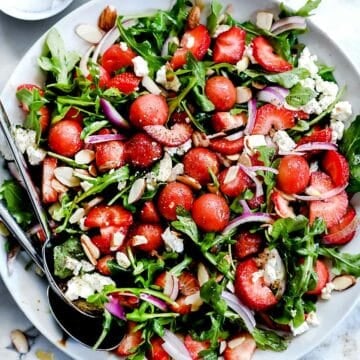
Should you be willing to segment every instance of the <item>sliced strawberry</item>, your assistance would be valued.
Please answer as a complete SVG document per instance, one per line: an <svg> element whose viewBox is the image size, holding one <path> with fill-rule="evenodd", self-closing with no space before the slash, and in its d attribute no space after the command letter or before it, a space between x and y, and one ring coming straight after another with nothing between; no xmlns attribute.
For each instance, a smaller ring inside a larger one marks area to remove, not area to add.
<svg viewBox="0 0 360 360"><path fill-rule="evenodd" d="M211 117L211 122L213 129L217 132L227 131L241 127L246 124L247 120L245 113L241 113L236 115L233 115L229 112L217 112Z"/></svg>
<svg viewBox="0 0 360 360"><path fill-rule="evenodd" d="M226 63L235 64L242 58L245 48L245 42L246 32L238 27L233 26L227 31L220 34L216 39L213 51L213 59L215 63L219 63L223 62Z"/></svg>
<svg viewBox="0 0 360 360"><path fill-rule="evenodd" d="M266 38L262 36L257 36L259 37L254 38L252 42L253 46L253 55L256 61L266 70L272 72L283 72L288 71L292 69L292 65L284 59L275 53L273 48L270 43Z"/></svg>
<svg viewBox="0 0 360 360"><path fill-rule="evenodd" d="M150 137L147 133L136 133L133 137L128 140L125 145L125 154L127 161L133 166L139 168L147 168L154 164L158 160L162 157L163 151L161 145Z"/></svg>
<svg viewBox="0 0 360 360"><path fill-rule="evenodd" d="M345 214L346 214L348 206L348 197L345 191L343 191L337 195L325 200L310 201L309 214L309 218L310 224L317 218L322 218L325 222L328 228L338 224ZM311 174L310 183L310 188L312 191L316 191L320 194L328 191L334 188L330 177L325 174L321 172L315 172Z"/></svg>
<svg viewBox="0 0 360 360"><path fill-rule="evenodd" d="M339 223L333 226L328 229L328 233L322 237L322 242L327 245L335 245L333 246L343 245L349 242L353 239L356 232L357 226L359 221L356 215L356 212L352 206L349 206L346 213L343 218L339 222Z"/></svg>
<svg viewBox="0 0 360 360"><path fill-rule="evenodd" d="M41 132L43 132L48 128L50 121L50 111L48 107L47 106L43 106L38 110L37 114L39 117L40 126Z"/></svg>
<svg viewBox="0 0 360 360"><path fill-rule="evenodd" d="M338 152L333 150L331 150L326 152L324 157L322 160L321 165L324 170L330 177L335 186L342 186L346 185L349 179L349 166L347 161L345 157Z"/></svg>
<svg viewBox="0 0 360 360"><path fill-rule="evenodd" d="M254 196L250 199L247 202L250 209L253 210L258 208L263 204L264 204L265 199L263 195L257 196L254 193Z"/></svg>
<svg viewBox="0 0 360 360"><path fill-rule="evenodd" d="M281 324L277 323L272 319L268 313L264 312L257 312L256 316L258 317L261 322L262 323L267 327L274 330L278 330L286 332L290 332L291 330L289 325Z"/></svg>
<svg viewBox="0 0 360 360"><path fill-rule="evenodd" d="M128 227L132 224L133 220L132 213L119 205L114 205L110 206L104 205L98 205L90 210L84 222L84 225L89 228L102 228L110 226L121 226Z"/></svg>
<svg viewBox="0 0 360 360"><path fill-rule="evenodd" d="M128 328L127 332L121 341L118 347L115 351L116 354L120 356L128 356L136 352L137 349L143 341L142 337L142 333L141 330L135 330L135 328L137 324L132 322L128 322Z"/></svg>
<svg viewBox="0 0 360 360"><path fill-rule="evenodd" d="M166 280L167 273L165 271L161 273L155 278L154 285L158 286L160 289L164 289L165 288Z"/></svg>
<svg viewBox="0 0 360 360"><path fill-rule="evenodd" d="M106 142L100 143L95 146L95 162L97 167L100 172L104 172L121 167L125 164L125 144L121 141L108 141Z"/></svg>
<svg viewBox="0 0 360 360"><path fill-rule="evenodd" d="M132 58L136 57L136 53L132 49L128 47L123 44L119 45L120 44L116 44L109 47L104 53L101 60L102 65L108 73L112 73L124 67L132 66Z"/></svg>
<svg viewBox="0 0 360 360"><path fill-rule="evenodd" d="M186 55L190 51L197 60L202 60L206 54L209 48L211 40L209 33L207 29L204 25L199 25L191 30L186 31L183 36L180 43L180 47L175 52L170 62L170 64L174 70L179 68L186 64Z"/></svg>
<svg viewBox="0 0 360 360"><path fill-rule="evenodd" d="M64 119L74 120L81 124L83 123L83 115L79 109L75 107L70 107L70 108L67 112L64 117Z"/></svg>
<svg viewBox="0 0 360 360"><path fill-rule="evenodd" d="M235 140L229 140L225 138L212 139L210 142L209 148L214 151L219 153L222 155L232 155L241 153L244 147L244 139L243 137Z"/></svg>
<svg viewBox="0 0 360 360"><path fill-rule="evenodd" d="M163 349L162 345L164 342L160 337L156 336L150 340L151 347L150 351L148 353L148 359L151 360L170 360L170 357L167 352Z"/></svg>
<svg viewBox="0 0 360 360"><path fill-rule="evenodd" d="M175 147L181 145L190 139L193 131L192 127L188 124L184 123L176 123L169 129L164 126L160 125L152 125L143 127L144 131L161 144L166 146Z"/></svg>
<svg viewBox="0 0 360 360"><path fill-rule="evenodd" d="M295 120L294 113L291 111L282 107L277 107L271 104L266 104L257 109L255 123L251 134L260 134L265 135L269 133L272 128L279 130L292 128L295 124Z"/></svg>
<svg viewBox="0 0 360 360"><path fill-rule="evenodd" d="M254 255L260 252L263 244L263 240L261 236L257 233L251 233L247 231L243 231L237 236L236 241L234 248L234 256L238 259L242 259L251 255Z"/></svg>
<svg viewBox="0 0 360 360"><path fill-rule="evenodd" d="M161 236L163 232L162 226L158 224L137 224L131 231L131 245L142 251L151 253L151 251L156 250L163 246L164 242Z"/></svg>
<svg viewBox="0 0 360 360"><path fill-rule="evenodd" d="M32 94L34 91L38 91L40 96L44 96L44 90L42 89L38 86L34 84L30 84L26 83L27 84L22 84L18 86L16 92L18 93L22 90L27 90L26 92L30 97L31 100L32 98ZM20 98L19 98L18 94L17 94L20 105L23 111L28 112L29 110L29 103Z"/></svg>
<svg viewBox="0 0 360 360"><path fill-rule="evenodd" d="M252 183L251 179L248 177L244 171L236 166L234 166L224 170L219 174L218 178L220 186L220 191L225 195L232 197L236 197L246 190Z"/></svg>
<svg viewBox="0 0 360 360"><path fill-rule="evenodd" d="M54 170L56 169L57 165L57 159L52 157L46 157L43 162L42 181L42 201L46 204L50 204L56 202L58 199L58 194L56 190L52 187L52 181L54 178Z"/></svg>
<svg viewBox="0 0 360 360"><path fill-rule="evenodd" d="M98 272L99 272L103 275L108 276L112 275L108 265L108 262L114 260L114 256L110 255L106 255L97 260L96 268Z"/></svg>
<svg viewBox="0 0 360 360"><path fill-rule="evenodd" d="M329 279L329 271L326 265L323 261L319 260L317 260L315 266L315 271L317 275L317 282L315 288L306 292L306 294L313 295L320 295L322 290L325 286Z"/></svg>
<svg viewBox="0 0 360 360"><path fill-rule="evenodd" d="M143 205L140 212L140 218L141 222L146 223L159 223L160 221L160 217L156 207L153 201L146 201Z"/></svg>
<svg viewBox="0 0 360 360"><path fill-rule="evenodd" d="M179 282L179 289L180 293L186 296L192 295L198 291L200 290L200 286L199 282L195 276L189 272L184 270L178 278Z"/></svg>
<svg viewBox="0 0 360 360"><path fill-rule="evenodd" d="M202 359L202 357L199 353L204 350L207 350L210 346L210 341L198 341L193 339L190 335L186 335L184 339L184 344L188 351L192 360L198 360Z"/></svg>
<svg viewBox="0 0 360 360"><path fill-rule="evenodd" d="M186 301L187 297L183 295L180 295L176 300L176 302L170 305L170 308L172 311L177 313L183 315L189 314L191 311L191 304L188 304Z"/></svg>
<svg viewBox="0 0 360 360"><path fill-rule="evenodd" d="M112 293L112 296L116 298L121 306L132 309L135 308L136 308L139 306L140 300L137 296L131 293L127 292L122 292L120 293Z"/></svg>
<svg viewBox="0 0 360 360"><path fill-rule="evenodd" d="M306 143L317 142L331 142L332 132L331 128L326 128L322 129L314 129L312 133L309 135L301 137L297 143L298 146Z"/></svg>
<svg viewBox="0 0 360 360"><path fill-rule="evenodd" d="M205 93L209 100L214 104L215 110L220 111L228 111L233 108L236 102L236 89L234 85L230 79L224 76L217 75L209 78L206 82L205 89Z"/></svg>
<svg viewBox="0 0 360 360"><path fill-rule="evenodd" d="M228 341L227 346L225 350L223 355L225 360L251 360L254 352L256 348L256 343L252 336L248 333L243 332L235 337Z"/></svg>
<svg viewBox="0 0 360 360"><path fill-rule="evenodd" d="M266 310L277 304L278 300L277 299L271 290L265 283L263 277L254 277L254 274L259 271L256 262L253 257L238 264L235 277L235 292L242 302L251 309L258 311Z"/></svg>
<svg viewBox="0 0 360 360"><path fill-rule="evenodd" d="M110 255L111 253L110 246L111 248L111 240L109 236L96 235L91 238L92 243L97 247L102 255Z"/></svg>
<svg viewBox="0 0 360 360"><path fill-rule="evenodd" d="M107 86L110 88L114 88L118 89L121 93L129 94L137 90L139 86L141 80L142 79L138 77L133 73L129 72L125 72L114 76L114 77L109 80Z"/></svg>

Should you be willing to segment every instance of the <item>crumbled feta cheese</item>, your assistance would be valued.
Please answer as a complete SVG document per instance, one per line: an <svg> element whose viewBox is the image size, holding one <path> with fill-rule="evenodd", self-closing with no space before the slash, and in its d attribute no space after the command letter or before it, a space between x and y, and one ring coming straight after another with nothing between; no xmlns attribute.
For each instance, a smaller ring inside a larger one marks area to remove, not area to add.
<svg viewBox="0 0 360 360"><path fill-rule="evenodd" d="M230 26L225 24L221 24L217 26L212 36L213 38L217 38L220 34L225 32L229 30L230 28Z"/></svg>
<svg viewBox="0 0 360 360"><path fill-rule="evenodd" d="M317 316L316 312L312 311L311 312L307 314L306 319L307 324L311 326L315 327L320 325L320 322Z"/></svg>
<svg viewBox="0 0 360 360"><path fill-rule="evenodd" d="M291 151L296 147L296 143L293 140L287 133L287 132L283 130L278 130L274 135L272 139L273 141L278 147L280 153L290 152Z"/></svg>
<svg viewBox="0 0 360 360"><path fill-rule="evenodd" d="M32 145L29 145L31 146L27 147L26 151L28 158L30 164L34 166L37 165L38 165L45 159L46 155L46 151L40 148L37 148Z"/></svg>
<svg viewBox="0 0 360 360"><path fill-rule="evenodd" d="M125 268L125 269L130 267L131 263L127 255L124 253L120 251L118 251L115 256L117 262L121 267Z"/></svg>
<svg viewBox="0 0 360 360"><path fill-rule="evenodd" d="M123 42L120 42L119 46L120 44L120 49L123 51L127 51L128 50L128 46L127 43Z"/></svg>
<svg viewBox="0 0 360 360"><path fill-rule="evenodd" d="M244 144L245 150L248 155L252 155L254 152L255 148L262 146L267 146L267 144L266 139L264 135L246 135L244 139Z"/></svg>
<svg viewBox="0 0 360 360"><path fill-rule="evenodd" d="M244 55L248 57L252 64L257 64L257 62L253 55L253 48L251 44L250 45L246 45L245 48Z"/></svg>
<svg viewBox="0 0 360 360"><path fill-rule="evenodd" d="M314 161L310 163L310 171L311 173L315 172L319 170L319 165L317 161Z"/></svg>
<svg viewBox="0 0 360 360"><path fill-rule="evenodd" d="M69 256L68 255L65 259L65 268L69 269L69 270L73 271L73 274L77 276L80 272L81 271L86 272L90 272L94 270L95 268L91 263L85 260L80 261L76 259Z"/></svg>
<svg viewBox="0 0 360 360"><path fill-rule="evenodd" d="M336 100L335 96L327 95L321 95L319 101L318 99L318 104L323 112L325 110Z"/></svg>
<svg viewBox="0 0 360 360"><path fill-rule="evenodd" d="M282 260L277 250L273 249L268 252L268 258L264 266L264 279L265 283L269 286L275 284L276 282L283 281L285 278L286 274L284 265Z"/></svg>
<svg viewBox="0 0 360 360"><path fill-rule="evenodd" d="M131 60L134 66L134 72L136 76L141 77L147 76L149 74L149 70L147 61L142 57L141 56L137 56Z"/></svg>
<svg viewBox="0 0 360 360"><path fill-rule="evenodd" d="M260 269L262 270L257 271L252 274L252 282L255 283L260 279L264 277L264 270Z"/></svg>
<svg viewBox="0 0 360 360"><path fill-rule="evenodd" d="M125 181L119 181L118 184L117 188L120 192L121 191L126 188L127 182Z"/></svg>
<svg viewBox="0 0 360 360"><path fill-rule="evenodd" d="M318 72L318 66L316 65L317 57L316 55L312 55L308 47L305 47L300 55L298 62L298 67L306 69L310 72L311 76L314 77Z"/></svg>
<svg viewBox="0 0 360 360"><path fill-rule="evenodd" d="M182 156L190 150L192 146L192 140L190 139L181 145L177 147L164 147L164 149L170 156L179 155L177 156Z"/></svg>
<svg viewBox="0 0 360 360"><path fill-rule="evenodd" d="M318 102L315 98L312 98L308 103L300 107L300 109L309 114L319 114L322 112L322 108Z"/></svg>
<svg viewBox="0 0 360 360"><path fill-rule="evenodd" d="M20 127L16 127L14 130L14 137L16 144L20 151L20 152L24 154L28 147L32 146L36 146L36 132L33 130L28 130Z"/></svg>
<svg viewBox="0 0 360 360"><path fill-rule="evenodd" d="M164 241L166 248L170 251L174 251L178 253L183 253L184 249L183 239L179 237L177 233L173 231L170 230L170 227L167 227L165 231L163 232L161 236Z"/></svg>
<svg viewBox="0 0 360 360"><path fill-rule="evenodd" d="M300 85L304 87L310 88L311 90L315 90L315 88L316 84L314 79L310 77L302 80L300 80Z"/></svg>
<svg viewBox="0 0 360 360"><path fill-rule="evenodd" d="M331 293L334 288L335 288L332 282L328 282L322 290L321 293L321 299L325 300L329 300L331 297Z"/></svg>
<svg viewBox="0 0 360 360"><path fill-rule="evenodd" d="M307 322L305 320L300 326L296 327L293 326L293 322L291 321L289 324L293 335L296 336L300 335L309 330L309 326Z"/></svg>
<svg viewBox="0 0 360 360"><path fill-rule="evenodd" d="M171 80L168 79L166 75L166 66L164 65L157 71L155 80L158 84L162 85L165 89L170 90L176 92L180 89L181 85L181 84L177 76L173 73L171 77Z"/></svg>
<svg viewBox="0 0 360 360"><path fill-rule="evenodd" d="M331 113L331 119L333 120L337 120L342 122L346 122L352 115L352 108L351 104L347 101L341 101L335 104L335 106Z"/></svg>
<svg viewBox="0 0 360 360"><path fill-rule="evenodd" d="M321 93L324 95L331 96L335 98L337 94L339 89L337 84L333 82L323 80L320 76L317 75L315 78L316 87L316 91L319 93Z"/></svg>
<svg viewBox="0 0 360 360"><path fill-rule="evenodd" d="M330 123L330 127L332 131L331 134L332 136L331 141L332 143L336 143L337 141L342 139L345 127L344 123L340 121L331 121Z"/></svg>
<svg viewBox="0 0 360 360"><path fill-rule="evenodd" d="M177 163L172 169L170 177L168 178L168 182L175 181L177 176L179 175L183 175L184 173L184 165L181 163Z"/></svg>

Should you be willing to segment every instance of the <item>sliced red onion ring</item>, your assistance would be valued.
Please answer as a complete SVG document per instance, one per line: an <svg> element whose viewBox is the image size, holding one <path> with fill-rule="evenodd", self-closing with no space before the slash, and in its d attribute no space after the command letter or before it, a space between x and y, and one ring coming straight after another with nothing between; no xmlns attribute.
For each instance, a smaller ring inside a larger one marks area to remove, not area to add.
<svg viewBox="0 0 360 360"><path fill-rule="evenodd" d="M277 21L273 24L271 28L271 32L276 35L275 31L285 27L291 27L291 29L305 29L306 27L306 19L300 16L291 16L289 17L283 18Z"/></svg>
<svg viewBox="0 0 360 360"><path fill-rule="evenodd" d="M250 309L243 304L238 298L237 296L225 290L224 290L221 295L224 300L230 308L236 312L242 319L244 321L245 325L250 333L255 329L256 323L254 316Z"/></svg>
<svg viewBox="0 0 360 360"><path fill-rule="evenodd" d="M275 86L268 86L262 90L258 92L257 96L257 100L265 102L270 103L276 106L281 106L285 103L285 99L288 94L289 94L289 90L287 89Z"/></svg>
<svg viewBox="0 0 360 360"><path fill-rule="evenodd" d="M106 310L113 315L119 318L119 319L126 320L125 312L123 308L120 304L117 298L110 295L109 298L109 302L108 302L104 305Z"/></svg>
<svg viewBox="0 0 360 360"><path fill-rule="evenodd" d="M179 282L177 277L172 274L168 272L166 272L165 281L164 291L163 291L165 295L170 296L168 297L175 301L177 297L179 292Z"/></svg>
<svg viewBox="0 0 360 360"><path fill-rule="evenodd" d="M229 232L240 225L246 223L253 222L272 223L273 221L272 217L268 214L266 213L262 213L258 212L260 213L246 213L234 219L227 225L223 231L223 235Z"/></svg>
<svg viewBox="0 0 360 360"><path fill-rule="evenodd" d="M278 174L278 170L274 168L265 166L251 166L247 168L251 171L267 171L271 172L275 174Z"/></svg>
<svg viewBox="0 0 360 360"><path fill-rule="evenodd" d="M248 101L248 117L247 124L244 130L244 133L247 135L251 134L252 131L255 123L256 117L256 100L257 99L253 98L252 99Z"/></svg>
<svg viewBox="0 0 360 360"><path fill-rule="evenodd" d="M239 202L243 209L243 211L242 215L249 214L251 214L252 213L250 208L247 203L246 200L242 199L240 200L239 201Z"/></svg>
<svg viewBox="0 0 360 360"><path fill-rule="evenodd" d="M117 27L118 26L115 26L107 32L103 37L96 47L92 56L92 60L95 64L97 62L99 55L101 55L112 45L113 45L120 36L120 33Z"/></svg>
<svg viewBox="0 0 360 360"><path fill-rule="evenodd" d="M178 338L175 334L168 330L165 330L163 335L162 338L164 342L162 345L163 349L175 360L190 360L192 359L189 352L182 341Z"/></svg>
<svg viewBox="0 0 360 360"><path fill-rule="evenodd" d="M95 47L93 46L91 46L82 57L79 64L79 68L82 74L86 79L90 73L87 65L89 61L91 53L92 53Z"/></svg>
<svg viewBox="0 0 360 360"><path fill-rule="evenodd" d="M234 141L239 139L243 137L244 135L244 131L238 131L234 133L223 138L229 141Z"/></svg>
<svg viewBox="0 0 360 360"><path fill-rule="evenodd" d="M145 293L141 293L139 297L143 300L148 302L152 304L161 310L166 311L167 307L165 302L151 295Z"/></svg>
<svg viewBox="0 0 360 360"><path fill-rule="evenodd" d="M316 150L337 150L337 146L335 144L327 142L310 142L297 146L294 150L294 152L313 151Z"/></svg>
<svg viewBox="0 0 360 360"><path fill-rule="evenodd" d="M105 134L103 135L91 135L86 137L84 141L86 145L87 144L95 144L104 142L113 141L125 140L126 138L124 135L120 134Z"/></svg>
<svg viewBox="0 0 360 360"><path fill-rule="evenodd" d="M263 192L262 183L257 177L255 173L247 167L239 163L239 166L251 179L255 183L256 189L255 193L256 197L263 195Z"/></svg>
<svg viewBox="0 0 360 360"><path fill-rule="evenodd" d="M307 27L306 23L302 24L298 24L292 23L294 24L289 23L289 24L283 26L271 32L275 35L278 35L286 31L298 29L296 30L305 30Z"/></svg>
<svg viewBox="0 0 360 360"><path fill-rule="evenodd" d="M122 116L109 101L103 98L100 99L100 104L105 115L112 124L121 128L125 129L129 129L130 125L128 121L126 120Z"/></svg>
<svg viewBox="0 0 360 360"><path fill-rule="evenodd" d="M296 199L303 201L311 201L324 200L328 199L337 195L346 189L346 188L348 184L347 182L344 186L336 187L324 193L318 195L300 195L294 194L290 195L292 196Z"/></svg>

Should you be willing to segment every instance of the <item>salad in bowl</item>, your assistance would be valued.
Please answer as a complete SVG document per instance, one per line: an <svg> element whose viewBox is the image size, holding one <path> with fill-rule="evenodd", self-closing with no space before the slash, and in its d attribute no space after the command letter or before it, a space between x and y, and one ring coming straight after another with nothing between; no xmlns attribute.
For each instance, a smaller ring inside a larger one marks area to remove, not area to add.
<svg viewBox="0 0 360 360"><path fill-rule="evenodd" d="M277 11L259 10L250 20L242 21L233 16L231 6L224 7L216 0L204 7L182 0L177 0L169 10L160 10L149 15L124 16L108 5L99 15L98 24L77 24L74 30L89 47L82 55L69 50L55 27L47 34L44 52L38 56L38 65L46 74L45 83L18 83L16 96L23 111L24 123L13 128L15 141L29 163L34 181L38 185L53 234L54 276L68 299L81 307L102 313L105 328L94 349L99 346L115 323L123 327L115 353L130 359L218 359L251 359L255 350L284 351L291 340L319 325L317 310L319 300L330 300L332 291L344 291L354 285L360 273L360 255L341 251L342 246L354 240L359 219L350 200L359 189L357 138L360 119L353 114L351 104L342 98L344 91L336 82L333 68L320 61L299 38L307 29L306 17L317 8L319 1L309 1L296 12L281 5ZM22 189L15 179L4 181L0 191L9 209L41 246L45 238L26 204L18 195Z"/></svg>

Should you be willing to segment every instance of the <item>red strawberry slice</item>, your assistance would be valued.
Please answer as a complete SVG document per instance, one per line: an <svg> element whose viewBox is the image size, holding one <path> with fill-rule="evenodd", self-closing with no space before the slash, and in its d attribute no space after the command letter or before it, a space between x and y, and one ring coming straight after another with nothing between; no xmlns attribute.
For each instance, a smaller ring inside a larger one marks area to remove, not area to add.
<svg viewBox="0 0 360 360"><path fill-rule="evenodd" d="M52 187L52 181L54 178L54 170L56 169L57 165L57 159L55 158L50 157L46 157L43 162L42 181L42 201L46 204L50 204L56 202L58 199L58 194L56 190Z"/></svg>
<svg viewBox="0 0 360 360"><path fill-rule="evenodd" d="M108 82L108 87L110 88L114 88L118 89L121 93L129 94L137 90L139 86L141 79L134 74L130 72L125 72L115 76L111 79Z"/></svg>
<svg viewBox="0 0 360 360"><path fill-rule="evenodd" d="M253 46L253 55L256 61L266 70L272 72L283 72L288 71L292 69L292 65L284 59L274 52L273 48L269 41L263 36L259 36L254 38L252 42Z"/></svg>
<svg viewBox="0 0 360 360"><path fill-rule="evenodd" d="M297 144L298 146L306 143L317 142L331 142L332 132L331 128L325 128L323 129L314 129L314 131L309 135L303 137L298 140Z"/></svg>
<svg viewBox="0 0 360 360"><path fill-rule="evenodd" d="M160 125L154 125L146 126L143 128L147 134L148 134L154 139L163 145L173 147L181 145L187 141L191 136L193 131L192 127L188 124L184 123L176 123L169 129L164 126Z"/></svg>
<svg viewBox="0 0 360 360"><path fill-rule="evenodd" d="M319 260L317 260L315 266L315 271L317 275L317 282L315 288L306 292L306 294L313 295L320 295L322 290L325 286L329 279L329 271L326 265L323 261Z"/></svg>
<svg viewBox="0 0 360 360"><path fill-rule="evenodd" d="M187 296L181 295L177 298L176 302L170 305L170 308L172 311L177 313L183 315L189 314L191 311L191 304L188 304L186 300L187 300Z"/></svg>
<svg viewBox="0 0 360 360"><path fill-rule="evenodd" d="M221 172L218 177L219 182L220 186L220 191L224 194L230 197L236 197L240 194L244 192L252 183L252 182L246 173L241 169L235 166L226 169Z"/></svg>
<svg viewBox="0 0 360 360"><path fill-rule="evenodd" d="M146 201L143 205L143 206L140 212L140 218L141 222L146 223L159 223L160 221L160 217L153 201Z"/></svg>
<svg viewBox="0 0 360 360"><path fill-rule="evenodd" d="M295 120L294 113L286 108L281 107L277 107L271 104L266 104L257 109L255 123L251 134L260 134L265 135L269 133L272 128L275 128L276 130L280 130L292 128L295 124Z"/></svg>
<svg viewBox="0 0 360 360"><path fill-rule="evenodd" d="M247 117L244 112L236 115L233 115L229 112L217 112L212 116L211 121L212 126L216 132L228 131L234 129L238 128L246 124L247 120Z"/></svg>
<svg viewBox="0 0 360 360"><path fill-rule="evenodd" d="M254 352L256 348L256 343L252 336L248 333L243 332L235 337L228 341L227 346L224 352L224 360L251 360Z"/></svg>
<svg viewBox="0 0 360 360"><path fill-rule="evenodd" d="M236 64L242 57L245 49L245 42L246 32L238 27L232 27L227 31L221 33L216 39L213 51L213 59L215 63L220 63L224 62L232 64Z"/></svg>
<svg viewBox="0 0 360 360"><path fill-rule="evenodd" d="M194 275L187 271L185 271L178 277L179 283L179 289L181 293L182 294L186 296L192 295L198 291L200 290L200 285L197 279Z"/></svg>
<svg viewBox="0 0 360 360"><path fill-rule="evenodd" d="M101 63L105 70L109 73L115 72L123 67L132 66L132 58L136 57L136 53L132 50L129 47L117 44L114 44L105 51L102 56Z"/></svg>
<svg viewBox="0 0 360 360"><path fill-rule="evenodd" d="M110 276L111 275L111 271L107 263L113 260L114 260L114 256L110 255L106 255L97 260L96 269L101 274L106 276Z"/></svg>
<svg viewBox="0 0 360 360"><path fill-rule="evenodd" d="M191 30L185 32L182 38L180 43L180 47L175 52L170 62L170 64L174 70L179 68L186 64L186 55L190 51L197 60L202 60L206 54L209 48L211 40L209 33L207 29L204 25L199 25Z"/></svg>
<svg viewBox="0 0 360 360"><path fill-rule="evenodd" d="M324 244L337 246L339 245L343 245L351 241L354 237L359 221L356 215L356 212L352 206L349 206L346 213L343 218L339 222L339 223L333 226L328 229L328 234L322 237L322 241Z"/></svg>
<svg viewBox="0 0 360 360"><path fill-rule="evenodd" d="M158 224L137 224L131 231L131 244L138 249L145 252L150 252L158 249L163 246L164 242L161 236L163 232L162 226ZM138 244L139 238L144 238L144 243Z"/></svg>
<svg viewBox="0 0 360 360"><path fill-rule="evenodd" d="M128 356L136 352L137 349L143 341L142 337L142 333L141 330L134 330L137 324L132 322L128 322L128 330L127 332L121 341L118 347L115 351L116 354L120 356Z"/></svg>
<svg viewBox="0 0 360 360"><path fill-rule="evenodd" d="M347 161L345 157L335 150L331 150L326 152L324 157L321 163L322 167L327 174L331 177L331 179L335 186L345 186L349 179L349 166Z"/></svg>
<svg viewBox="0 0 360 360"><path fill-rule="evenodd" d="M271 290L265 283L263 277L254 277L253 274L259 271L259 269L254 258L251 258L238 264L235 277L235 292L241 301L251 309L258 311L260 311L268 309L275 305L278 301L277 299Z"/></svg>
<svg viewBox="0 0 360 360"><path fill-rule="evenodd" d="M162 344L165 342L159 337L156 336L151 339L150 344L151 342L151 348L148 354L148 359L151 360L170 360L170 357L167 352L163 349Z"/></svg>
<svg viewBox="0 0 360 360"><path fill-rule="evenodd" d="M100 172L104 172L121 167L125 164L125 146L123 142L119 141L109 141L100 143L95 146L95 160L97 168Z"/></svg>
<svg viewBox="0 0 360 360"><path fill-rule="evenodd" d="M337 195L325 200L310 201L309 214L309 220L311 224L317 218L321 218L325 221L328 228L338 224L345 214L346 214L348 206L348 198L346 193L347 192L343 191ZM334 188L334 186L329 176L321 172L315 172L311 174L310 183L310 188L313 192L324 193Z"/></svg>
<svg viewBox="0 0 360 360"><path fill-rule="evenodd" d="M236 154L241 153L244 147L244 139L243 137L235 140L229 140L225 138L212 139L210 142L209 148L214 151L219 153L222 155L232 155Z"/></svg>
<svg viewBox="0 0 360 360"><path fill-rule="evenodd" d="M184 344L190 354L190 357L194 360L198 360L202 359L202 357L199 353L204 350L208 349L210 346L210 342L208 341L198 341L193 339L190 335L186 335L184 340Z"/></svg>
<svg viewBox="0 0 360 360"><path fill-rule="evenodd" d="M131 225L133 221L133 218L131 212L118 205L106 206L108 205L98 205L90 210L84 222L84 225L89 228L95 228L93 227L103 228L109 226L122 226L127 227Z"/></svg>
<svg viewBox="0 0 360 360"><path fill-rule="evenodd" d="M262 237L257 233L251 233L247 231L244 231L237 236L235 245L234 250L234 256L238 259L242 259L251 255L253 255L257 254L261 250L263 242Z"/></svg>

